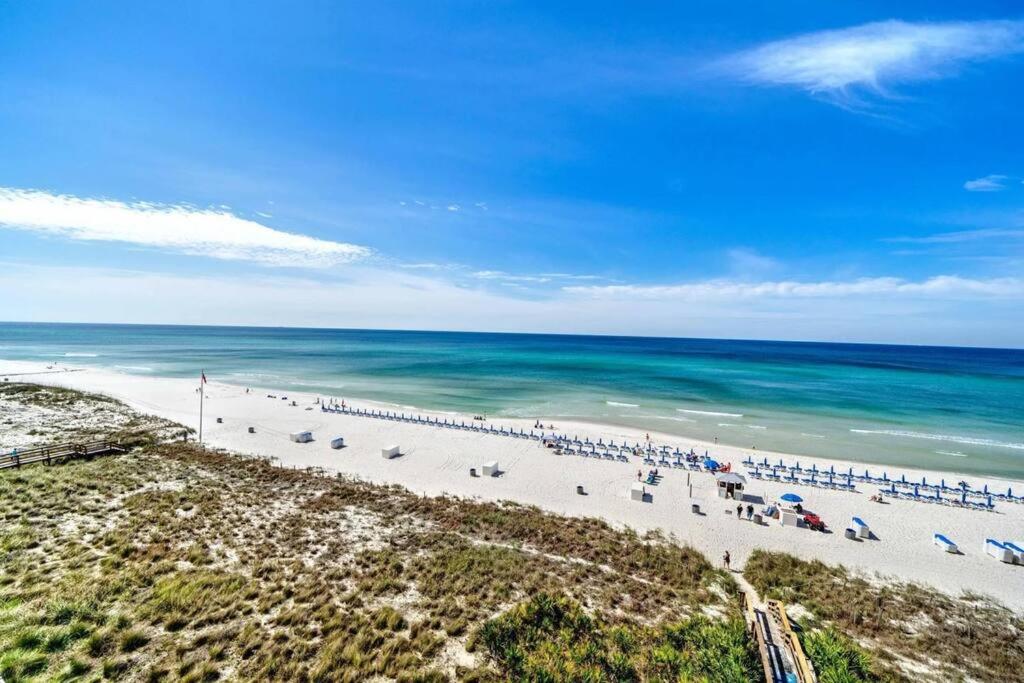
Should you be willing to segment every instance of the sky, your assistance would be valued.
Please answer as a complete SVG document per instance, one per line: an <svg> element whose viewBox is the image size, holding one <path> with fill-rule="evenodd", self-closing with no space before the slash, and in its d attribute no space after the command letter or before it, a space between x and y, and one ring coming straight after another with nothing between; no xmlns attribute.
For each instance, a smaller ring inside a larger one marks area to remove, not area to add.
<svg viewBox="0 0 1024 683"><path fill-rule="evenodd" d="M347 2L0 2L0 320L306 326L750 338L1024 347L1024 10L1018 2L697 2L681 3Z"/></svg>

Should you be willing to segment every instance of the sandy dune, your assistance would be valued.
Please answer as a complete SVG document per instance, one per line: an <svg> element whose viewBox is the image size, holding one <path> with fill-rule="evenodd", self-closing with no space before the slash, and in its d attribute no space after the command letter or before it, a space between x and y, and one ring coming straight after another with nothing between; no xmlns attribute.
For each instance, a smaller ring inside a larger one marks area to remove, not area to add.
<svg viewBox="0 0 1024 683"><path fill-rule="evenodd" d="M708 554L716 562L727 549L739 567L753 549L760 547L929 584L951 592L967 590L988 594L1017 610L1024 611L1024 566L1003 564L982 553L986 537L1024 542L1024 505L1000 503L994 513L905 501L876 504L867 499L877 488L859 484L859 492L851 493L749 480L748 491L757 500L774 500L789 490L801 494L808 509L819 512L835 533L824 534L771 523L762 527L735 518L736 503L717 498L712 475L662 468L663 480L650 488L652 502L640 503L629 499L629 489L643 465L638 457L628 464L554 454L533 441L321 412L313 395L252 388L248 395L242 387L211 382L206 389L204 442L243 453L276 457L285 466L317 466L380 483L395 483L428 495L453 494L491 500L510 499L564 514L594 516L641 530L660 529ZM111 395L144 412L198 427L198 398L195 379L143 378L94 369L63 373L41 373L45 364L0 360L0 373L17 380L59 385ZM705 452L739 470L746 451L652 432L654 442ZM637 441L645 434L624 428L555 421L559 431L594 438ZM1012 482L906 469L907 475L991 485L1003 489ZM878 538L851 542L842 533L854 515L864 518ZM496 459L504 474L493 478L470 478L468 469ZM934 532L941 532L960 545L963 555L948 555L931 543ZM291 443L289 432L311 429L316 441L306 444ZM400 444L403 456L390 460L381 458L381 447ZM496 425L531 428L533 421L495 420ZM344 435L348 447L332 451L329 438ZM347 399L351 405L401 410L367 401ZM818 466L844 468L849 464L817 459ZM705 515L691 514L691 502L699 502ZM576 495L576 486L582 484L588 495ZM816 461L802 456L805 466Z"/></svg>

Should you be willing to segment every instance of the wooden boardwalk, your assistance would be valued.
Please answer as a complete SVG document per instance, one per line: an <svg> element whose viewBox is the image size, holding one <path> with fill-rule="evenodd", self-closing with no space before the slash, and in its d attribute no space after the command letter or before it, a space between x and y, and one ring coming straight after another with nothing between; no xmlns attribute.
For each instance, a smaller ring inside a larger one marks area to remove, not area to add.
<svg viewBox="0 0 1024 683"><path fill-rule="evenodd" d="M798 637L791 627L782 604L774 600L769 600L761 605L752 591L744 591L744 599L747 625L758 646L766 683L817 683L816 675L800 644Z"/></svg>
<svg viewBox="0 0 1024 683"><path fill-rule="evenodd" d="M51 445L17 449L9 453L0 454L0 470L17 467L24 465L38 463L51 464L77 458L91 458L97 456L128 451L118 443L110 440L93 440L95 441Z"/></svg>

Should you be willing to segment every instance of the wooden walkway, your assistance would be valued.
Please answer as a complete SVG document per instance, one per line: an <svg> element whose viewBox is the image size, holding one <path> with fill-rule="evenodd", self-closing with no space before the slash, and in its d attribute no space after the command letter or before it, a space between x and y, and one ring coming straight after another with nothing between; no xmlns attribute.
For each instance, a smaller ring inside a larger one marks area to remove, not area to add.
<svg viewBox="0 0 1024 683"><path fill-rule="evenodd" d="M96 456L127 452L126 448L122 447L119 443L107 440L98 440L86 442L72 443L33 447L24 449L17 449L9 453L0 454L0 470L35 463L51 464L77 458L91 458Z"/></svg>
<svg viewBox="0 0 1024 683"><path fill-rule="evenodd" d="M792 629L781 602L769 600L761 604L752 589L744 592L744 599L747 625L758 646L766 683L816 683L816 676L812 666L806 656L796 634Z"/></svg>

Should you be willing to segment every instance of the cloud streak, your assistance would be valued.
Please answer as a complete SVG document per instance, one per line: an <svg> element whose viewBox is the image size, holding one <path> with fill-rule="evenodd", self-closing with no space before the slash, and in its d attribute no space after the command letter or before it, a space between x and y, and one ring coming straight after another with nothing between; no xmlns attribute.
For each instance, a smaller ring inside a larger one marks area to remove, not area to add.
<svg viewBox="0 0 1024 683"><path fill-rule="evenodd" d="M569 286L562 289L568 294L594 298L703 301L710 300L787 299L890 297L959 299L966 298L1024 298L1024 279L1014 278L973 279L953 275L940 275L916 282L894 277L863 278L849 281L800 282L796 281L769 281L754 283L719 280L673 285L639 285Z"/></svg>
<svg viewBox="0 0 1024 683"><path fill-rule="evenodd" d="M767 43L725 58L718 65L722 72L749 83L774 86L790 86L849 105L858 103L860 92L891 98L893 85L943 78L954 74L963 66L1024 51L1024 20L933 23L913 23L891 20L835 30L816 32Z"/></svg>
<svg viewBox="0 0 1024 683"><path fill-rule="evenodd" d="M1004 190L1009 179L1007 175L991 174L990 175L975 179L966 181L963 186L965 190L973 192L992 192Z"/></svg>
<svg viewBox="0 0 1024 683"><path fill-rule="evenodd" d="M365 258L371 254L371 250L362 246L320 239L274 229L235 215L226 209L204 209L182 204L174 205L86 198L26 189L0 188L0 227L91 242L113 242L143 246L171 252L228 260L249 261L273 266L326 267Z"/></svg>

